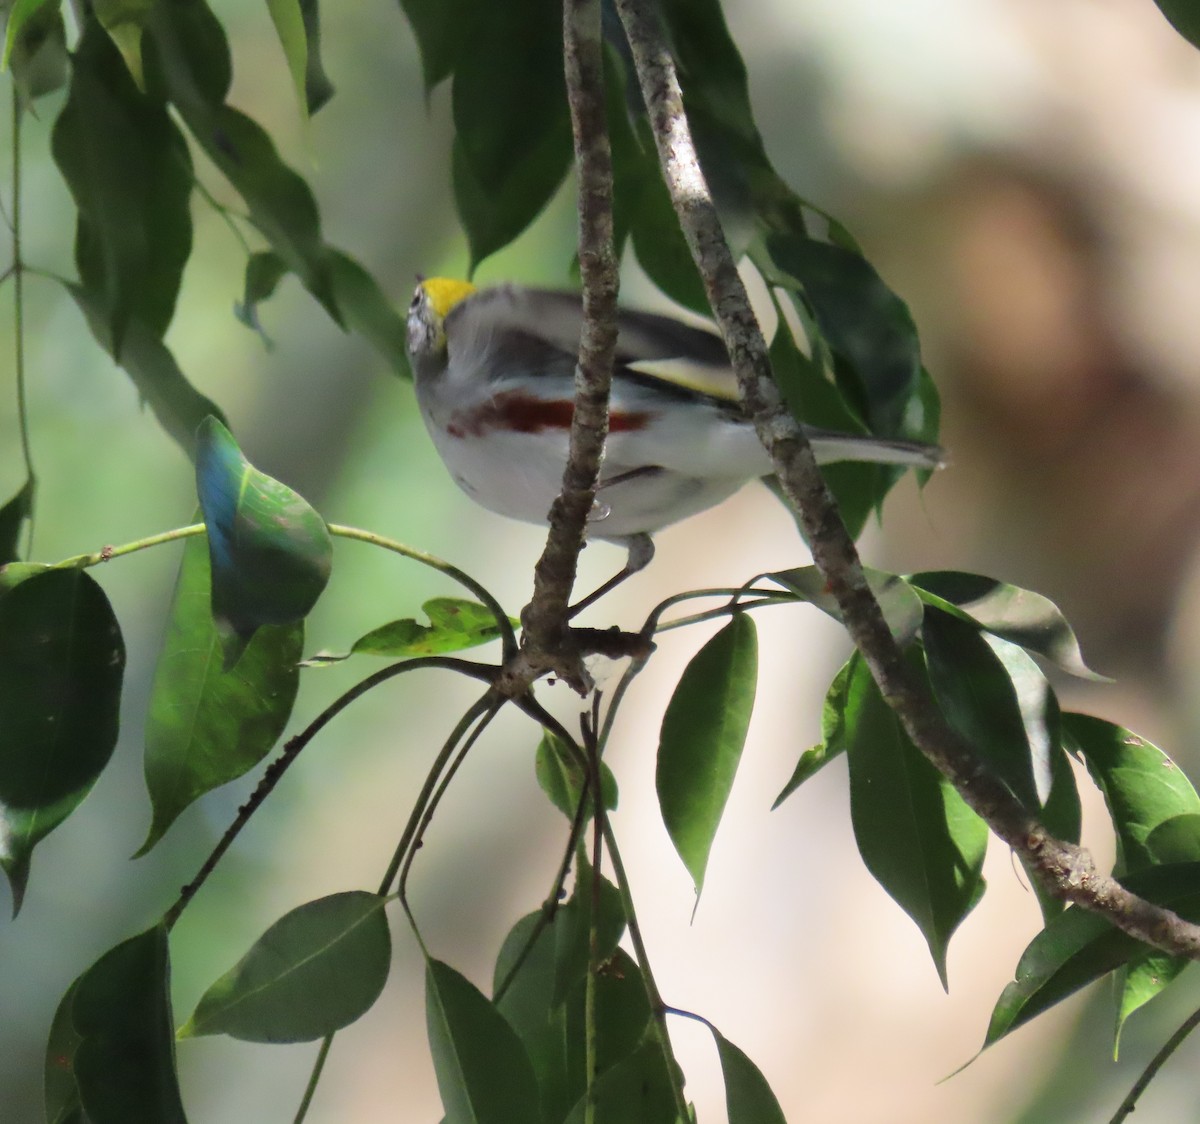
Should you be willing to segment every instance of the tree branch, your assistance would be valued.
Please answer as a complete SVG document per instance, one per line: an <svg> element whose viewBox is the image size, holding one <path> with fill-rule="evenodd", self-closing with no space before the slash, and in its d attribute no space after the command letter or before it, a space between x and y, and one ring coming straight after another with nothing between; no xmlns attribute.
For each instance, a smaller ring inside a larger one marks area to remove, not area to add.
<svg viewBox="0 0 1200 1124"><path fill-rule="evenodd" d="M570 435L570 447L561 490L550 511L550 530L545 549L536 567L533 597L522 613L523 643L521 655L507 666L500 687L507 692L521 693L538 674L551 669L583 694L590 685L579 645L573 643L566 616L588 518L594 504L600 464L608 428L608 405L617 334L618 269L614 247L612 207L612 161L607 129L602 46L600 0L564 0L564 47L566 86L571 115L578 186L579 252L584 317L575 380L575 406Z"/></svg>
<svg viewBox="0 0 1200 1124"><path fill-rule="evenodd" d="M772 377L767 348L730 251L695 150L673 59L651 0L615 0L631 49L669 193L730 356L743 402L790 501L801 517L814 559L838 603L848 631L885 698L915 745L954 785L970 806L1024 859L1051 895L1102 915L1127 934L1170 953L1200 959L1200 928L1130 893L1115 880L1099 873L1088 851L1053 837L977 759L967 744L948 726L932 697L910 673L863 574L856 547L847 532L801 428L786 409Z"/></svg>

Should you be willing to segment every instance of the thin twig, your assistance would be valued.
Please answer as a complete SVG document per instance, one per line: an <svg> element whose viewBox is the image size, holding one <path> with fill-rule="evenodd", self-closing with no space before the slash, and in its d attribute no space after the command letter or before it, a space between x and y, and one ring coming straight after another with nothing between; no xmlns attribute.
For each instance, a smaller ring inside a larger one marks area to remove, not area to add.
<svg viewBox="0 0 1200 1124"><path fill-rule="evenodd" d="M28 536L26 542L28 554L33 554L33 516L37 482L30 443L25 363L24 268L22 249L22 185L21 130L23 110L17 85L14 81L12 89L12 214L11 221L13 261L11 267L14 285L14 357L19 440L27 479L28 497Z"/></svg>
<svg viewBox="0 0 1200 1124"><path fill-rule="evenodd" d="M1099 873L1089 852L1053 837L980 762L967 744L949 728L928 691L911 675L864 575L856 549L816 463L810 443L786 409L772 377L767 348L721 226L717 211L697 158L673 58L653 5L647 0L615 0L630 45L667 187L729 353L744 407L769 455L788 499L801 517L814 559L839 606L846 628L885 698L913 742L995 832L1021 855L1051 895L1102 915L1127 934L1170 953L1200 960L1200 928L1128 892L1115 880Z"/></svg>
<svg viewBox="0 0 1200 1124"><path fill-rule="evenodd" d="M1197 1010L1185 1020L1153 1058L1135 1083L1111 1120L1109 1124L1119 1124L1135 1111L1137 1101L1165 1063L1186 1038L1200 1023L1200 1010Z"/></svg>

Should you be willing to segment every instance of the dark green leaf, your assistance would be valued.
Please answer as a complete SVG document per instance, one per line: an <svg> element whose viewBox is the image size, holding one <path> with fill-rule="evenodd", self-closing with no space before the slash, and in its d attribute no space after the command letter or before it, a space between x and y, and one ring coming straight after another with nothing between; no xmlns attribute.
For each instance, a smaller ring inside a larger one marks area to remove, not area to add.
<svg viewBox="0 0 1200 1124"><path fill-rule="evenodd" d="M1049 660L1064 670L1081 678L1107 681L1086 667L1073 631L1057 607L1042 595L980 575L951 571L933 571L910 575L908 580L929 603L970 618L987 631Z"/></svg>
<svg viewBox="0 0 1200 1124"><path fill-rule="evenodd" d="M571 820L575 818L585 786L585 766L553 733L545 730L536 752L535 769L539 785L558 809ZM618 794L616 780L607 764L602 761L600 766L603 803L606 812L617 808Z"/></svg>
<svg viewBox="0 0 1200 1124"><path fill-rule="evenodd" d="M295 89L302 115L307 118L309 114L306 92L306 79L308 67L308 43L299 0L267 0L267 6L284 54Z"/></svg>
<svg viewBox="0 0 1200 1124"><path fill-rule="evenodd" d="M281 734L291 713L299 685L299 662L303 640L302 622L260 628L235 669L223 672L220 639L212 618L208 545L199 535L186 544L174 595L167 631L155 674L145 729L145 777L153 809L153 821L139 855L151 849L185 808L205 793L240 776L262 760Z"/></svg>
<svg viewBox="0 0 1200 1124"><path fill-rule="evenodd" d="M406 321L397 311L394 304L386 297L373 277L353 258L337 250L330 249L330 266L336 304L347 328L363 337L389 365L393 372L405 378L411 378L406 349Z"/></svg>
<svg viewBox="0 0 1200 1124"><path fill-rule="evenodd" d="M593 1120L597 1124L678 1124L671 1074L658 1040L648 1033L638 1050L604 1072L595 1083L596 1105ZM565 1124L584 1124L586 1117L586 1099L582 1096L567 1118Z"/></svg>
<svg viewBox="0 0 1200 1124"><path fill-rule="evenodd" d="M66 46L65 26L59 4L41 0L17 0L10 10L7 23L3 65L10 70L23 107L38 97L61 88L67 83L69 72L69 58Z"/></svg>
<svg viewBox="0 0 1200 1124"><path fill-rule="evenodd" d="M264 625L293 623L306 616L327 584L332 560L332 541L323 519L292 489L257 470L245 459L229 431L213 417L202 422L197 439L196 473L197 489L207 528L212 577L212 612L223 638L226 670L238 660L256 631Z"/></svg>
<svg viewBox="0 0 1200 1124"><path fill-rule="evenodd" d="M144 72L141 47L144 24L147 17L157 0L93 0L92 7L100 23L120 52L133 79L140 89L144 89Z"/></svg>
<svg viewBox="0 0 1200 1124"><path fill-rule="evenodd" d="M194 453L197 428L206 416L223 417L218 407L189 383L166 346L158 336L138 320L128 321L118 356L106 311L99 296L79 286L68 284L67 289L85 316L89 327L98 342L130 375L141 397L151 408L165 430L190 457Z"/></svg>
<svg viewBox="0 0 1200 1124"><path fill-rule="evenodd" d="M281 1043L313 1041L353 1023L373 1005L385 984L390 963L391 941L385 913L386 897L361 891L337 893L296 907L268 928L236 965L208 989L179 1034L181 1038L221 1033L246 1041Z"/></svg>
<svg viewBox="0 0 1200 1124"><path fill-rule="evenodd" d="M28 478L25 483L11 499L0 508L0 566L17 561L20 556L20 539L26 522L30 520L32 514L33 494L33 483Z"/></svg>
<svg viewBox="0 0 1200 1124"><path fill-rule="evenodd" d="M773 811L806 781L827 764L846 750L844 731L850 672L851 668L848 661L839 670L831 684L824 702L822 720L822 743L804 752L789 780L772 805Z"/></svg>
<svg viewBox="0 0 1200 1124"><path fill-rule="evenodd" d="M73 1023L72 1010L79 983L77 979L71 985L60 1001L53 1019L47 1043L44 1066L44 1096L46 1124L82 1124L79 1092L74 1073L75 1055L82 1040Z"/></svg>
<svg viewBox="0 0 1200 1124"><path fill-rule="evenodd" d="M699 651L685 670L663 717L657 761L656 786L664 823L700 894L711 847L740 760L754 702L757 674L757 644L755 627L748 614L739 613Z"/></svg>
<svg viewBox="0 0 1200 1124"><path fill-rule="evenodd" d="M717 1046L725 1084L728 1124L786 1124L785 1118L776 1098L764 1076L751 1059L738 1047L723 1036L712 1024L708 1024Z"/></svg>
<svg viewBox="0 0 1200 1124"><path fill-rule="evenodd" d="M891 437L908 434L906 423L911 403L917 396L922 368L915 326L907 306L885 284L866 259L849 249L796 234L768 236L767 251L776 267L798 284L825 342L835 356L848 363L871 430Z"/></svg>
<svg viewBox="0 0 1200 1124"><path fill-rule="evenodd" d="M79 979L72 1009L74 1026L81 1039L76 1048L74 1070L83 1109L92 1124L130 1124L133 1120L162 1124L186 1124L175 1068L173 1025L170 1002L167 932L160 924L112 948Z"/></svg>
<svg viewBox="0 0 1200 1124"><path fill-rule="evenodd" d="M192 234L189 206L192 185L191 164L187 146L163 103L140 92L110 38L96 20L88 20L74 56L70 94L53 130L53 153L79 210L76 237L76 260L82 286L103 311L114 355L120 357L130 321L139 320L152 334L161 337L171 321L185 263L190 253Z"/></svg>
<svg viewBox="0 0 1200 1124"><path fill-rule="evenodd" d="M578 865L575 889L569 901L559 908L553 927L555 938L555 980L552 998L554 1006L562 1004L574 986L586 976L589 963L591 930L593 926L592 893L593 868L581 859ZM625 929L626 919L620 894L616 887L601 876L599 886L599 901L594 923L597 934L597 956L600 961L607 960L613 953Z"/></svg>
<svg viewBox="0 0 1200 1124"><path fill-rule="evenodd" d="M1178 977L1190 962L1187 958L1171 956L1160 951L1146 951L1139 956L1135 956L1117 971L1117 995L1113 1055L1115 1060L1118 1055L1121 1035L1127 1021L1136 1011L1156 997Z"/></svg>
<svg viewBox="0 0 1200 1124"><path fill-rule="evenodd" d="M922 634L929 678L939 706L947 720L1031 813L1037 814L1050 791L1052 756L1059 739L1059 712L1052 690L1031 659L1018 649L992 637L994 644L1003 644L1025 659L1014 677L979 627L931 605L926 610Z"/></svg>
<svg viewBox="0 0 1200 1124"><path fill-rule="evenodd" d="M1103 917L1072 906L1048 923L1027 947L1018 964L1015 979L1005 989L994 1008L984 1045L990 1045L1087 984L1147 951L1147 946L1112 927ZM1175 912L1186 921L1200 922L1200 862L1153 867L1120 879L1121 883L1133 893Z"/></svg>
<svg viewBox="0 0 1200 1124"><path fill-rule="evenodd" d="M1200 47L1200 9L1195 0L1154 0L1165 17L1178 32L1194 46Z"/></svg>
<svg viewBox="0 0 1200 1124"><path fill-rule="evenodd" d="M1082 809L1074 771L1066 751L1060 743L1052 749L1050 793L1041 810L1040 819L1049 831L1059 839L1073 843L1079 843L1082 826ZM1022 860L1046 923L1065 908L1066 904L1043 888L1039 879L1029 864Z"/></svg>
<svg viewBox="0 0 1200 1124"><path fill-rule="evenodd" d="M279 256L340 325L342 318L333 298L330 253L321 238L319 212L309 185L281 160L268 134L255 121L224 103L230 84L229 48L219 22L202 0L159 0L145 25L154 46L154 83L176 107L192 135L245 201L253 222Z"/></svg>
<svg viewBox="0 0 1200 1124"><path fill-rule="evenodd" d="M0 863L13 879L15 896L19 902L33 845L72 811L107 764L116 743L125 653L119 627L100 585L82 570L50 570L28 577L0 599L0 841Z"/></svg>
<svg viewBox="0 0 1200 1124"><path fill-rule="evenodd" d="M905 580L897 575L871 569L864 567L864 575L898 644L905 646L916 634L921 623L924 608L919 598ZM824 577L816 566L808 566L765 575L771 580L823 611L837 621L842 622L841 610L828 588Z"/></svg>
<svg viewBox="0 0 1200 1124"><path fill-rule="evenodd" d="M512 1124L513 1120L538 1124L542 1120L538 1090L529 1058L519 1037L499 1011L477 988L451 967L436 960L428 960L426 976L426 1006L427 1028L439 1090L446 1113L445 1124Z"/></svg>
<svg viewBox="0 0 1200 1124"><path fill-rule="evenodd" d="M844 721L850 772L851 817L857 844L867 868L890 895L918 925L926 939L942 982L946 987L946 951L950 937L984 892L981 871L987 840L987 827L966 805L947 779L941 776L910 741L892 710L888 707L860 656L852 656ZM921 671L913 657L909 665L917 675Z"/></svg>
<svg viewBox="0 0 1200 1124"><path fill-rule="evenodd" d="M424 625L413 619L396 620L375 629L359 638L348 653L320 652L304 662L304 666L327 666L341 661L354 654L366 654L394 658L406 658L449 653L485 644L499 637L501 633L491 610L476 602L458 598L441 597L429 600L421 606L430 623Z"/></svg>
<svg viewBox="0 0 1200 1124"><path fill-rule="evenodd" d="M549 202L563 180L571 159L571 135L562 64L562 12L556 0L513 0L505 5L479 4L457 29L458 42L452 90L452 110L455 124L454 167L455 197L471 250L472 267L521 232Z"/></svg>
<svg viewBox="0 0 1200 1124"><path fill-rule="evenodd" d="M258 305L273 295L281 279L287 272L287 265L275 251L261 251L250 255L246 264L242 300L235 303L234 310L236 317L244 324L259 334L267 348L272 347L272 342L262 327L258 314Z"/></svg>
<svg viewBox="0 0 1200 1124"><path fill-rule="evenodd" d="M309 115L317 113L333 96L335 89L324 68L321 51L321 34L319 0L299 0L307 46L307 62L304 80L304 95Z"/></svg>
<svg viewBox="0 0 1200 1124"><path fill-rule="evenodd" d="M653 143L643 151L652 164L641 185L632 219L631 231L636 259L655 285L675 301L703 316L712 316L709 301L665 186L657 167Z"/></svg>
<svg viewBox="0 0 1200 1124"><path fill-rule="evenodd" d="M423 67L426 94L453 72L459 45L464 41L463 30L479 7L464 0L400 0L401 6L412 27L419 46Z"/></svg>

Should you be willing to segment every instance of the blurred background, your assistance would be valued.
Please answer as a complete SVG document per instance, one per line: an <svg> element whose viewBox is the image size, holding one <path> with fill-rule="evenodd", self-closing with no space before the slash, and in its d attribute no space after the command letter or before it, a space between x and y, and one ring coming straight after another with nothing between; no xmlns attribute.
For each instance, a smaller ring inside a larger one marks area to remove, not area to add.
<svg viewBox="0 0 1200 1124"><path fill-rule="evenodd" d="M866 560L882 569L972 569L1040 590L1067 611L1091 666L1115 678L1111 685L1059 683L1063 703L1136 728L1196 773L1200 636L1200 58L1145 0L766 0L727 6L771 159L797 190L841 217L913 310L944 406L944 438L954 462L921 493L906 480L862 543ZM802 751L818 738L822 693L848 650L838 629L813 610L758 613L764 665L751 737L694 918L691 882L671 849L653 797L653 758L662 706L703 630L671 632L631 694L610 748L622 798L614 819L666 1001L704 1014L760 1064L793 1122L1064 1124L1108 1119L1145 1062L1200 999L1193 973L1126 1027L1119 1063L1111 1060L1111 994L1103 983L1018 1032L946 1082L981 1044L991 1007L1040 921L1035 900L1001 845L988 854L990 892L951 944L947 996L917 930L862 869L850 832L844 763L833 764L774 813L767 811ZM233 319L244 260L221 218L198 199L196 249L169 342L192 382L223 405L252 461L301 490L330 520L370 527L476 571L514 614L526 600L544 533L477 510L451 484L426 439L410 392L360 340L344 336L291 279L260 312L271 348ZM0 1120L39 1121L41 1052L58 996L102 951L156 919L251 790L251 776L188 810L151 855L127 866L150 824L140 765L141 727L179 548L126 557L97 572L121 619L129 652L122 745L81 812L39 846L21 918L0 924ZM448 90L424 100L414 41L395 0L324 6L323 46L338 95L304 127L265 6L215 3L235 49L234 104L259 119L317 191L327 238L360 258L403 305L417 273L462 272L467 258L449 195ZM172 933L178 1019L273 919L311 897L377 883L432 756L472 694L460 681L436 677L395 681L349 710L309 748ZM32 439L41 486L33 553L46 561L188 523L194 505L189 466L87 334L76 308L51 281L29 278L28 345ZM533 780L534 728L506 715L473 751L413 868L413 902L429 947L486 988L502 936L548 892L566 828ZM338 1040L310 1118L315 1124L436 1121L442 1115L425 1042L422 965L410 933L396 923L396 959L384 998ZM592 623L635 626L662 595L807 562L789 516L756 484L725 505L661 535L654 565L589 614ZM180 1046L185 1098L193 1124L291 1120L315 1051L202 1039ZM311 619L308 648L336 647L453 589L431 573L357 544L338 542L333 582ZM43 100L26 129L27 261L71 274L70 201L47 152L60 95ZM479 277L565 286L574 233L569 190L514 247L486 263ZM1187 1043L1140 1103L1138 1124L1200 1118L1200 1039ZM718 1066L706 1030L683 1021L676 1035L702 1122L725 1119ZM294 724L300 726L363 672L347 666L307 672ZM0 391L0 497L21 483L12 391ZM609 574L621 554L602 544L585 552L583 588ZM1105 863L1113 849L1093 792L1085 839ZM561 685L541 694L572 725L578 702ZM656 304L630 263L625 300ZM221 195L219 177L198 157L199 174ZM0 354L13 354L6 311Z"/></svg>

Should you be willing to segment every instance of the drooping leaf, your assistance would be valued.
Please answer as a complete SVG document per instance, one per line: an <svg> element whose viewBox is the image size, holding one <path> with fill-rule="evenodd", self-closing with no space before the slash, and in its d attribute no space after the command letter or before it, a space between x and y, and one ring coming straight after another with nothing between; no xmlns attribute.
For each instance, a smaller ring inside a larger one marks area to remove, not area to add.
<svg viewBox="0 0 1200 1124"><path fill-rule="evenodd" d="M483 605L466 599L442 597L426 601L422 607L430 623L426 626L411 618L393 621L372 630L358 639L347 653L319 652L304 662L304 666L327 666L341 661L355 654L365 654L394 658L406 658L449 653L481 645L498 638L501 634L494 614Z"/></svg>
<svg viewBox="0 0 1200 1124"><path fill-rule="evenodd" d="M506 5L478 5L457 30L458 42L452 88L452 110L455 124L454 165L455 198L470 246L472 267L521 232L553 197L567 172L572 152L570 124L562 67L561 10L554 0L514 0Z"/></svg>
<svg viewBox="0 0 1200 1124"><path fill-rule="evenodd" d="M520 1038L498 1010L471 982L445 963L429 959L426 974L426 1010L427 1028L437 1081L445 1112L445 1124L509 1124L516 1120L539 1124L542 1120L539 1094L531 1064Z"/></svg>
<svg viewBox="0 0 1200 1124"><path fill-rule="evenodd" d="M120 52L132 77L139 88L144 90L144 73L141 48L143 29L146 18L157 0L93 0L93 9L99 21Z"/></svg>
<svg viewBox="0 0 1200 1124"><path fill-rule="evenodd" d="M186 1124L175 1067L174 1039L169 986L169 959L166 928L159 924L107 951L78 981L72 1008L73 1023L80 1038L74 1056L74 1072L84 1113L91 1124L128 1124L132 1121L152 1121L156 1124Z"/></svg>
<svg viewBox="0 0 1200 1124"><path fill-rule="evenodd" d="M352 257L336 249L330 249L330 269L336 304L347 328L363 337L389 365L394 373L406 379L412 378L406 348L406 324L393 303L387 298L374 278Z"/></svg>
<svg viewBox="0 0 1200 1124"><path fill-rule="evenodd" d="M978 627L931 605L926 609L922 633L928 674L936 700L945 717L1031 813L1037 814L1050 792L1052 757L1059 739L1057 702L1045 679L1029 657L1019 671L1023 677L1019 685Z"/></svg>
<svg viewBox="0 0 1200 1124"><path fill-rule="evenodd" d="M1072 906L1048 923L1029 945L1018 962L1015 980L1006 987L993 1011L984 1046L988 1046L1083 987L1146 951L1148 947L1111 926L1103 917ZM1171 910L1187 921L1200 922L1200 862L1152 867L1119 879L1130 892Z"/></svg>
<svg viewBox="0 0 1200 1124"><path fill-rule="evenodd" d="M154 676L145 728L145 775L154 817L139 856L153 847L183 810L202 795L244 774L268 753L286 726L297 694L303 638L303 622L262 627L235 668L223 671L220 638L212 617L209 547L200 535L187 542L176 584L166 635Z"/></svg>
<svg viewBox="0 0 1200 1124"><path fill-rule="evenodd" d="M1040 812L1039 818L1048 830L1059 839L1076 844L1080 841L1082 828L1082 808L1077 784L1069 756L1060 743L1053 749L1050 792ZM1022 860L1046 922L1066 909L1064 901L1043 888L1037 876L1028 863Z"/></svg>
<svg viewBox="0 0 1200 1124"><path fill-rule="evenodd" d="M108 763L116 743L125 652L117 621L100 586L82 570L49 570L29 576L0 598L0 864L9 876L18 906L28 874L29 855L34 845L72 812Z"/></svg>
<svg viewBox="0 0 1200 1124"><path fill-rule="evenodd" d="M922 367L915 325L906 304L889 289L866 259L847 248L793 233L768 236L766 247L774 266L797 286L831 352L848 365L860 397L862 410L873 431L890 436L906 435L909 405L918 393Z"/></svg>
<svg viewBox="0 0 1200 1124"><path fill-rule="evenodd" d="M1118 839L1119 872L1133 872L1163 864L1200 862L1200 797L1183 771L1160 749L1127 729L1089 715L1071 713L1063 716L1064 730L1104 795ZM1171 984L1188 962L1152 951L1132 960L1119 983L1114 1049L1128 1017Z"/></svg>
<svg viewBox="0 0 1200 1124"><path fill-rule="evenodd" d="M219 408L189 383L168 348L156 334L139 320L132 319L127 322L118 354L110 322L100 295L76 285L68 285L67 289L84 315L95 338L110 356L130 375L142 400L148 404L164 429L190 457L194 454L196 431L206 416L224 418Z"/></svg>
<svg viewBox="0 0 1200 1124"><path fill-rule="evenodd" d="M0 567L0 595L14 588L19 584L27 579L52 568L50 565L42 563L32 563L10 562Z"/></svg>
<svg viewBox="0 0 1200 1124"><path fill-rule="evenodd" d="M593 924L597 934L597 954L600 961L608 960L625 930L626 919L620 893L613 884L601 876L598 888L598 908L593 915L592 893L593 867L581 860L578 865L575 889L571 897L559 910L554 923L555 945L555 977L551 1003L561 1006L574 986L587 975L590 953L590 936Z"/></svg>
<svg viewBox="0 0 1200 1124"><path fill-rule="evenodd" d="M941 981L946 986L946 950L952 934L984 892L981 870L987 843L987 827L910 741L891 708L885 702L860 655L852 656L843 727L849 759L851 816L857 844L867 869L916 923L926 938ZM921 674L915 658L909 658L913 673Z"/></svg>
<svg viewBox="0 0 1200 1124"><path fill-rule="evenodd" d="M129 323L139 321L154 335L160 338L171 321L185 263L190 254L192 234L189 204L192 185L190 156L185 141L161 101L140 91L117 50L97 20L87 20L74 56L70 95L55 125L52 140L54 157L77 205L76 260L82 286L104 317L113 355L120 357Z"/></svg>
<svg viewBox="0 0 1200 1124"><path fill-rule="evenodd" d="M25 524L31 519L33 499L33 483L28 478L15 495L0 508L0 567L16 561L20 558L20 540Z"/></svg>
<svg viewBox="0 0 1200 1124"><path fill-rule="evenodd" d="M354 1022L371 1007L384 987L390 965L391 941L384 908L388 898L363 891L349 891L324 897L291 910L267 929L240 961L207 990L180 1033L180 1038L222 1033L244 1041L285 1043L317 1040Z"/></svg>
<svg viewBox="0 0 1200 1124"><path fill-rule="evenodd" d="M680 1124L675 1108L672 1076L658 1041L648 1034L636 1051L601 1074L595 1084L595 1107L593 1120L598 1124ZM584 1124L586 1117L586 1097L581 1097L567 1117L565 1124Z"/></svg>
<svg viewBox="0 0 1200 1124"><path fill-rule="evenodd" d="M247 261L244 276L242 301L235 303L234 312L238 320L259 334L268 349L274 345L263 328L258 315L258 305L273 295L281 279L287 272L287 265L279 255L270 249L251 254Z"/></svg>
<svg viewBox="0 0 1200 1124"><path fill-rule="evenodd" d="M1079 678L1108 681L1087 668L1072 629L1056 606L1042 595L980 575L951 571L932 571L909 575L909 582L927 602L968 617L985 630L1042 657Z"/></svg>
<svg viewBox="0 0 1200 1124"><path fill-rule="evenodd" d="M0 66L10 70L23 108L28 106L36 98L66 86L69 73L69 58L66 45L65 27L59 4L43 0L15 0L8 14L3 59Z"/></svg>
<svg viewBox="0 0 1200 1124"><path fill-rule="evenodd" d="M535 770L539 785L554 805L570 820L574 819L585 788L586 768L568 749L556 735L548 730L544 731L535 756ZM616 780L607 763L600 763L602 802L606 812L617 808L618 794Z"/></svg>
<svg viewBox="0 0 1200 1124"><path fill-rule="evenodd" d="M314 115L334 96L335 88L324 67L321 49L321 36L319 0L299 0L302 21L307 44L306 64L303 92L309 116Z"/></svg>
<svg viewBox="0 0 1200 1124"><path fill-rule="evenodd" d="M710 1022L709 1027L717 1046L725 1086L727 1111L729 1124L787 1124L777 1100L766 1079L751 1059L738 1047L722 1035Z"/></svg>
<svg viewBox="0 0 1200 1124"><path fill-rule="evenodd" d="M685 670L667 708L661 727L655 784L664 821L674 845L695 883L697 894L701 891L711 846L739 764L753 706L757 676L757 644L755 627L748 614L739 613L698 652Z"/></svg>
<svg viewBox="0 0 1200 1124"><path fill-rule="evenodd" d="M207 529L212 577L212 607L214 620L223 638L226 670L234 665L259 627L294 623L306 616L327 584L332 561L332 541L323 519L295 491L254 468L242 454L229 431L213 417L202 422L197 437L196 474L197 490Z"/></svg>
<svg viewBox="0 0 1200 1124"><path fill-rule="evenodd" d="M52 1022L46 1048L43 1075L43 1084L46 1124L83 1124L79 1092L74 1073L75 1055L82 1039L75 1028L73 1020L73 1005L80 981L76 979L60 1000Z"/></svg>
<svg viewBox="0 0 1200 1124"><path fill-rule="evenodd" d="M642 159L650 162L640 186L630 231L637 260L655 285L675 301L701 315L711 316L708 298L657 165L656 153L650 138L643 137Z"/></svg>
<svg viewBox="0 0 1200 1124"><path fill-rule="evenodd" d="M833 680L825 698L822 717L822 742L803 753L792 775L771 806L773 811L806 781L832 760L845 752L845 716L851 667L849 661L841 667Z"/></svg>
<svg viewBox="0 0 1200 1124"><path fill-rule="evenodd" d="M1194 0L1154 0L1164 16L1177 31L1194 46L1200 47L1200 9Z"/></svg>
<svg viewBox="0 0 1200 1124"><path fill-rule="evenodd" d="M460 44L464 43L463 29L479 7L464 0L400 0L401 6L412 27L420 49L426 94L452 73Z"/></svg>
<svg viewBox="0 0 1200 1124"><path fill-rule="evenodd" d="M923 606L919 598L904 579L896 575L864 567L864 575L898 644L904 646L915 636L921 624L923 613ZM824 577L815 565L773 573L765 576L840 622L843 616L836 600L828 589Z"/></svg>
<svg viewBox="0 0 1200 1124"><path fill-rule="evenodd" d="M284 54L296 93L302 116L308 118L309 112L306 91L306 79L308 67L308 42L299 0L267 0L267 6Z"/></svg>

